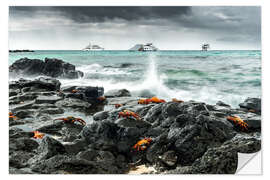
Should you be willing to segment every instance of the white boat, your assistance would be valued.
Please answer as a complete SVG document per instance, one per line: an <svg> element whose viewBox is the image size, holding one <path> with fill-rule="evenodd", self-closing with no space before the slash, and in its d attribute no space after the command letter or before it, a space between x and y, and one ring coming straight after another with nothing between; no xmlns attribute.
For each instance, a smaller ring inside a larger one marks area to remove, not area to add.
<svg viewBox="0 0 270 180"><path fill-rule="evenodd" d="M154 44L151 43L146 43L148 44L143 45L145 44L138 44L133 47L130 49L128 50L133 51L156 51L159 49L152 45Z"/></svg>
<svg viewBox="0 0 270 180"><path fill-rule="evenodd" d="M84 48L83 51L97 51L104 50L104 48L103 48L98 45L91 45L91 43L89 43L89 45Z"/></svg>
<svg viewBox="0 0 270 180"><path fill-rule="evenodd" d="M202 44L202 51L206 51L210 48L210 44Z"/></svg>

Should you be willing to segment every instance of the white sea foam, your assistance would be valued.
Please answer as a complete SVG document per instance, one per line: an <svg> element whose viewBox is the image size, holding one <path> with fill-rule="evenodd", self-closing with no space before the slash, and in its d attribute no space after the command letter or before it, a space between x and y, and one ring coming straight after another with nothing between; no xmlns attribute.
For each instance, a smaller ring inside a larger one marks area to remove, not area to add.
<svg viewBox="0 0 270 180"><path fill-rule="evenodd" d="M114 75L129 74L128 72L121 70L117 68L106 68L108 67L104 68L102 65L95 63L94 64L86 65L81 66L77 67L77 70L83 71L86 76L89 75L93 74L110 75Z"/></svg>

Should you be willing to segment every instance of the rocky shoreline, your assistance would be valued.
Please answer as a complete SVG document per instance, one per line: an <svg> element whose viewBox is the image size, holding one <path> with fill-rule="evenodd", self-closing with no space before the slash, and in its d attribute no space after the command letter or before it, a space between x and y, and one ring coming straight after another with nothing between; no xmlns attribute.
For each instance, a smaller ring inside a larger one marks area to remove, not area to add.
<svg viewBox="0 0 270 180"><path fill-rule="evenodd" d="M22 79L9 82L9 174L126 174L138 166L150 167L156 171L143 172L150 174L234 174L237 167L237 153L253 153L261 150L261 100L257 98L249 98L239 105L239 108L233 108L222 102L212 105L203 102L189 101L185 102L173 100L168 102L151 101L138 97L132 97L127 90L115 90L104 94L104 89L100 87L73 86L62 87L60 81L54 78L42 77L33 80ZM249 127L245 130L239 123L228 120L229 115L240 117ZM35 131L44 134L39 138L35 138ZM18 66L11 65L10 70L15 72ZM69 116L75 116L72 120ZM59 77L63 77L60 73Z"/></svg>

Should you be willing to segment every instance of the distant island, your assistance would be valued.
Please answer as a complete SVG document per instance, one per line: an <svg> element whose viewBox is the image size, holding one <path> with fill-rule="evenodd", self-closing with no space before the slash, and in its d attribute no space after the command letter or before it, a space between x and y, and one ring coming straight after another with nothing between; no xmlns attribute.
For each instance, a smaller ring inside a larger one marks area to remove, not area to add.
<svg viewBox="0 0 270 180"><path fill-rule="evenodd" d="M13 53L22 52L35 52L32 50L9 50L9 52Z"/></svg>

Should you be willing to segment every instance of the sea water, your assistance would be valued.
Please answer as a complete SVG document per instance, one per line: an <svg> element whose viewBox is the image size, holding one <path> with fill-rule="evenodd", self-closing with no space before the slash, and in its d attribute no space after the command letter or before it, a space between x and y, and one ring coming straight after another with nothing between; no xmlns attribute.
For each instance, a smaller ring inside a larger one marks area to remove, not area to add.
<svg viewBox="0 0 270 180"><path fill-rule="evenodd" d="M256 50L238 51L168 51L146 52L114 51L88 51L70 50L66 51L62 50L52 51L43 51L15 53L10 53L9 58L9 65L17 60L24 57L32 59L58 58L75 65L77 70L84 72L84 78L75 79L60 79L62 86L71 85L104 86L105 92L114 89L128 89L135 96L143 92L148 92L159 97L168 100L175 98L186 101L191 100L202 101L210 104L214 104L218 101L222 101L234 107L236 107L248 97L261 97L261 51Z"/></svg>

